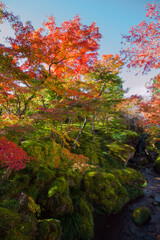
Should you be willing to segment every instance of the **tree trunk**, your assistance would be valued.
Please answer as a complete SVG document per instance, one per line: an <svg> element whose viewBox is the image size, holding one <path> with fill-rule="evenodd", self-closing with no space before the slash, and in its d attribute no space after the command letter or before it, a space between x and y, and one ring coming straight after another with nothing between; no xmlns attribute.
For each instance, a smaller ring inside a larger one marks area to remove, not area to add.
<svg viewBox="0 0 160 240"><path fill-rule="evenodd" d="M6 179L8 179L11 174L13 169L9 168L8 167L5 173L2 177L2 181Z"/></svg>
<svg viewBox="0 0 160 240"><path fill-rule="evenodd" d="M73 147L72 145L72 149L76 149L76 145L78 144L76 144L79 139L81 135L83 130L84 130L85 127L87 122L87 118L85 118L83 125L80 131L79 132L78 136L77 137L74 142Z"/></svg>
<svg viewBox="0 0 160 240"><path fill-rule="evenodd" d="M94 144L95 142L95 115L94 113L92 120L92 140Z"/></svg>

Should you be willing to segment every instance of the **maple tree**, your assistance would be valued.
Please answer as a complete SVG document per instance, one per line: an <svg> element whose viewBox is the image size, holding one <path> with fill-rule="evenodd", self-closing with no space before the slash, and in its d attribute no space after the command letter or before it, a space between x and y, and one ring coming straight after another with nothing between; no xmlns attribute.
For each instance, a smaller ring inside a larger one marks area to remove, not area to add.
<svg viewBox="0 0 160 240"><path fill-rule="evenodd" d="M152 69L158 69L160 66L160 35L159 31L160 27L160 4L156 3L158 4L147 4L146 7L146 14L147 20L144 20L136 26L132 26L129 32L129 35L125 35L123 36L124 42L123 41L124 47L121 52L125 57L128 61L128 65L127 65L129 68L134 67L134 68L139 67L143 69L143 73L145 73L151 70Z"/></svg>
<svg viewBox="0 0 160 240"><path fill-rule="evenodd" d="M152 135L154 143L156 141L160 141L160 107L159 109L160 103L160 73L159 75L155 77L150 87L149 88L151 92L151 99L147 101L142 101L140 104L140 108L144 115L144 122L147 128L145 129Z"/></svg>
<svg viewBox="0 0 160 240"><path fill-rule="evenodd" d="M7 39L9 46L0 45L0 61L1 65L0 74L0 94L1 114L0 118L2 132L7 131L5 126L19 125L21 130L27 124L32 123L36 131L40 132L37 128L37 123L40 122L39 126L41 125L50 130L52 139L55 141L54 135L58 135L62 142L62 146L67 143L64 138L68 138L67 132L68 126L67 125L65 133L63 123L72 115L72 119L76 119L78 114L74 114L78 102L82 106L87 99L91 97L89 93L85 93L84 89L89 88L84 82L80 80L82 74L86 74L92 67L97 58L97 51L99 47L99 41L101 37L97 26L93 23L89 26L81 24L79 16L75 16L73 20L63 22L60 27L57 27L53 16L48 17L48 21L44 22L42 27L36 30L29 21L24 25L19 18L12 13L8 12L4 5L1 4L1 10L2 20L10 23L15 35L12 39L11 36ZM61 126L59 130L59 125Z"/></svg>
<svg viewBox="0 0 160 240"><path fill-rule="evenodd" d="M160 31L159 33L160 27L160 4L147 4L146 11L146 16L148 20L144 20L136 26L132 26L129 32L129 36L123 36L124 40L124 45L127 47L120 52L125 55L125 57L128 61L128 67L139 68L143 69L142 73L146 73L152 69L160 69ZM152 82L149 88L151 92L151 96L150 100L146 101L141 100L139 105L140 109L140 113L143 114L143 123L146 127L146 129L153 137L155 141L159 140L160 130L160 121L159 123L160 115L159 109L160 103L160 97L159 93L160 87L159 81L160 75L157 75Z"/></svg>
<svg viewBox="0 0 160 240"><path fill-rule="evenodd" d="M26 162L29 162L29 158L26 153L23 149L19 147L13 142L8 141L6 138L2 137L0 139L0 157L1 163L3 167L8 167L9 169L13 169L17 171L17 170L22 169L25 167Z"/></svg>

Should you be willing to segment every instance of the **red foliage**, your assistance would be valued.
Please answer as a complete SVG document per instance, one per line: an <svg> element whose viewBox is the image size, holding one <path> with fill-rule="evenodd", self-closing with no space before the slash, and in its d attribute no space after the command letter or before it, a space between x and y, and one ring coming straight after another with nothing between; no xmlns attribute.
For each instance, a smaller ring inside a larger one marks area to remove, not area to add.
<svg viewBox="0 0 160 240"><path fill-rule="evenodd" d="M128 67L138 67L143 68L143 73L147 72L151 70L151 68L156 68L157 70L160 66L159 56L160 48L160 31L159 33L160 25L160 4L147 4L146 11L146 16L149 20L144 20L136 26L132 26L129 32L129 36L123 36L124 41L123 43L126 47L122 51L121 53L125 55L125 59L127 59L129 63L128 62Z"/></svg>
<svg viewBox="0 0 160 240"><path fill-rule="evenodd" d="M25 163L28 162L29 162L30 159L27 154L23 149L19 147L13 142L8 141L6 138L2 137L0 139L0 160L3 167L10 167L8 168L13 169L16 171L25 167Z"/></svg>

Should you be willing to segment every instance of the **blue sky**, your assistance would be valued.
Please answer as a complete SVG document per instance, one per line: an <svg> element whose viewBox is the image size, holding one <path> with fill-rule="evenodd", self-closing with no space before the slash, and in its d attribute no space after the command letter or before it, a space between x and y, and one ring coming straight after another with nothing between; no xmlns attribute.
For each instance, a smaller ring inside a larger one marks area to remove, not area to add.
<svg viewBox="0 0 160 240"><path fill-rule="evenodd" d="M159 0L94 0L49 0L25 0L27 1L19 0L6 0L5 2L8 8L16 14L20 16L23 22L30 20L35 28L38 28L41 24L46 18L46 16L53 15L56 19L58 25L62 23L63 21L71 19L77 14L81 17L82 23L88 25L95 21L99 29L102 36L100 46L99 55L106 54L112 54L119 53L121 47L121 43L122 39L121 34L128 34L129 29L132 25L136 25L140 22L145 18L145 9L144 7L146 3L155 3ZM124 81L124 88L130 87L131 89L128 94L147 94L144 86L145 82L155 75L155 72L151 72L146 76L139 75L135 77L135 71L127 72L127 68L124 68L121 74L121 76ZM9 35L9 30L8 26L0 26L2 30L1 34L0 41L2 41L2 36Z"/></svg>

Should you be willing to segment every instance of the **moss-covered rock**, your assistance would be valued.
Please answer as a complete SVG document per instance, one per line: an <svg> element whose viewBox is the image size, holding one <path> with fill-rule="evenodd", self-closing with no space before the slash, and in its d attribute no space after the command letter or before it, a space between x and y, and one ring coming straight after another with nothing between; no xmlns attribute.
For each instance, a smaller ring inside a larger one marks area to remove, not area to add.
<svg viewBox="0 0 160 240"><path fill-rule="evenodd" d="M68 183L71 188L80 188L81 182L83 177L82 173L73 169L68 169L65 174L65 177Z"/></svg>
<svg viewBox="0 0 160 240"><path fill-rule="evenodd" d="M1 239L6 240L31 240L35 239L35 234L37 227L37 222L34 216L32 215L23 215L13 211L8 210L10 209L0 207L0 225Z"/></svg>
<svg viewBox="0 0 160 240"><path fill-rule="evenodd" d="M70 199L69 191L69 187L68 183L65 178L61 177L62 178L57 178L52 184L48 192L48 197L46 197L45 206L47 209L49 216L51 216L55 218L59 217L65 214L69 214L73 212L73 203L71 197Z"/></svg>
<svg viewBox="0 0 160 240"><path fill-rule="evenodd" d="M82 198L81 197L79 204L79 212L81 216L80 226L81 230L80 228L81 235L81 239L88 240L92 239L94 234L94 225L93 218L91 210L86 201Z"/></svg>
<svg viewBox="0 0 160 240"><path fill-rule="evenodd" d="M122 129L118 130L117 129L113 131L112 134L112 139L117 142L130 145L134 147L134 149L137 145L139 141L139 134L137 132L126 129L120 130Z"/></svg>
<svg viewBox="0 0 160 240"><path fill-rule="evenodd" d="M125 189L115 177L111 174L103 172L90 172L85 175L84 180L84 190L87 194L87 198L91 201L95 208L96 207L97 207L103 211L108 214L115 213L121 210L121 209L128 201L129 200L127 191Z"/></svg>
<svg viewBox="0 0 160 240"><path fill-rule="evenodd" d="M123 186L124 186L128 193L129 199L132 200L133 200L140 196L143 196L143 192L142 187L146 180L145 179L143 175L139 172L135 170L130 168L125 168L127 169L120 169L112 170L112 172L116 177L122 185Z"/></svg>
<svg viewBox="0 0 160 240"><path fill-rule="evenodd" d="M160 172L160 155L159 155L154 164L154 169L158 172Z"/></svg>
<svg viewBox="0 0 160 240"><path fill-rule="evenodd" d="M151 214L150 210L146 207L139 207L135 209L132 214L132 220L133 220L135 224L140 225L144 224L145 223L151 218Z"/></svg>
<svg viewBox="0 0 160 240"><path fill-rule="evenodd" d="M155 147L151 146L148 144L147 146L146 144L145 151L146 155L147 153L147 158L151 161L155 161L158 156L158 149Z"/></svg>
<svg viewBox="0 0 160 240"><path fill-rule="evenodd" d="M118 161L122 163L126 166L129 159L130 159L134 156L135 150L136 149L131 146L126 144L118 144L114 142L112 143L107 145L109 148L109 154L110 154Z"/></svg>
<svg viewBox="0 0 160 240"><path fill-rule="evenodd" d="M60 221L53 219L43 219L45 220L40 220L38 226L38 239L41 240L58 240L61 234L61 230Z"/></svg>
<svg viewBox="0 0 160 240"><path fill-rule="evenodd" d="M40 187L44 187L46 183L50 182L52 178L53 180L55 177L55 173L52 169L51 171L47 166L40 165L39 169L36 175L36 182L39 186Z"/></svg>

